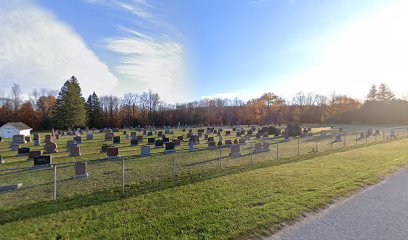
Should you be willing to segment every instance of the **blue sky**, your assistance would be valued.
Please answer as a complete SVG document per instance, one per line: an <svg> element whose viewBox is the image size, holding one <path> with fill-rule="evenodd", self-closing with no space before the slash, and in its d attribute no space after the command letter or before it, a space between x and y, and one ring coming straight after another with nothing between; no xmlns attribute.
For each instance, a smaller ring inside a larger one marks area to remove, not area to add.
<svg viewBox="0 0 408 240"><path fill-rule="evenodd" d="M175 0L160 1L156 0L18 0L4 1L0 6L0 64L1 91L5 94L14 82L20 84L27 93L36 88L59 89L63 82L72 75L78 76L85 96L95 90L99 95L110 94L121 96L127 92L140 93L150 89L159 93L163 100L171 103L196 100L206 97L221 97L249 99L270 91L289 99L299 91L329 94L333 91L363 98L371 84L385 82L400 96L408 96L408 68L403 64L407 62L408 18L408 2L399 0L245 0L209 0L205 1Z"/></svg>

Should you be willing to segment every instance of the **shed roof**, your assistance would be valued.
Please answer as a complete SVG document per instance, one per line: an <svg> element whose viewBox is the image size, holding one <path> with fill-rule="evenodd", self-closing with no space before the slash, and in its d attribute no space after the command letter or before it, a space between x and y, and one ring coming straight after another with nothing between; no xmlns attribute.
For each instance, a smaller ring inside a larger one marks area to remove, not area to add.
<svg viewBox="0 0 408 240"><path fill-rule="evenodd" d="M8 126L12 126L19 130L24 130L31 129L29 130L33 129L24 123L20 122L10 122L5 124L1 127L8 125Z"/></svg>

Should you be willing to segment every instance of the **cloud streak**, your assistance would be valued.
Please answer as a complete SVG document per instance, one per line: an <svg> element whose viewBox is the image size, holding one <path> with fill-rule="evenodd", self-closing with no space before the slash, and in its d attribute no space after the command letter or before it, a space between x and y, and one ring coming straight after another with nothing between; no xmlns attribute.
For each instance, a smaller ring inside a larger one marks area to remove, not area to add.
<svg viewBox="0 0 408 240"><path fill-rule="evenodd" d="M84 93L87 94L98 88L98 93L104 94L109 93L111 89L115 87L118 82L117 78L112 74L107 65L103 62L89 49L85 43L77 33L67 25L60 21L51 13L30 1L12 0L14 1L3 1L0 10L0 78L2 83L0 87L4 89L9 87L14 83L20 84L24 91L28 91L34 88L40 88L59 89L62 85L64 81L74 74L79 80Z"/></svg>
<svg viewBox="0 0 408 240"><path fill-rule="evenodd" d="M156 17L160 15L157 9L148 2L143 0L111 1L107 0L98 2L100 3L130 13L129 23L131 22L130 26L119 26L121 35L107 38L104 42L107 49L119 56L119 61L114 68L115 73L122 79L121 84L124 84L119 91L134 91L139 93L149 90L159 93L163 100L173 103L190 99L189 91L185 77L185 63L184 46L179 41L175 40L172 34L173 27Z"/></svg>

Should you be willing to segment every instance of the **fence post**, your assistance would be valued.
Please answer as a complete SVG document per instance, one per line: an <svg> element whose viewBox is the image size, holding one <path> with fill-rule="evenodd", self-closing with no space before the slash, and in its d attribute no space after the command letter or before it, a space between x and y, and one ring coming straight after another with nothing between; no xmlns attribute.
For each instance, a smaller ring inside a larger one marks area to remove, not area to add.
<svg viewBox="0 0 408 240"><path fill-rule="evenodd" d="M125 182L125 159L126 158L122 157L122 192L124 192Z"/></svg>
<svg viewBox="0 0 408 240"><path fill-rule="evenodd" d="M344 146L342 147L346 147L346 140L347 134L345 132L344 137Z"/></svg>
<svg viewBox="0 0 408 240"><path fill-rule="evenodd" d="M333 134L331 134L330 147L331 151L333 147Z"/></svg>
<svg viewBox="0 0 408 240"><path fill-rule="evenodd" d="M297 153L299 159L300 157L300 136L298 137L297 148Z"/></svg>
<svg viewBox="0 0 408 240"><path fill-rule="evenodd" d="M173 175L175 178L177 173L176 172L176 163L175 154L175 150L172 154L173 169Z"/></svg>
<svg viewBox="0 0 408 240"><path fill-rule="evenodd" d="M253 162L253 144L254 143L250 142L250 157L251 165Z"/></svg>
<svg viewBox="0 0 408 240"><path fill-rule="evenodd" d="M315 143L316 154L318 151L318 143L316 138Z"/></svg>
<svg viewBox="0 0 408 240"><path fill-rule="evenodd" d="M219 161L220 169L222 169L222 146L219 146L219 151L220 149L219 154Z"/></svg>
<svg viewBox="0 0 408 240"><path fill-rule="evenodd" d="M278 161L279 157L279 141L276 141L276 158Z"/></svg>
<svg viewBox="0 0 408 240"><path fill-rule="evenodd" d="M58 166L54 165L54 173L53 188L53 200L56 200L57 198L57 167Z"/></svg>

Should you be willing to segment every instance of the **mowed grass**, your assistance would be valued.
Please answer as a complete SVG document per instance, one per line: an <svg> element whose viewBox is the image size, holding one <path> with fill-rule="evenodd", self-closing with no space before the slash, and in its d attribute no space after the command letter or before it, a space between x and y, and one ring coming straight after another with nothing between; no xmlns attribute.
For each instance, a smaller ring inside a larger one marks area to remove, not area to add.
<svg viewBox="0 0 408 240"><path fill-rule="evenodd" d="M25 206L19 209L0 212L0 220L1 226L0 239L120 239L218 239L245 238L271 234L279 230L283 224L292 222L306 213L324 207L338 197L343 196L366 185L379 181L385 174L395 171L408 162L408 139L390 142L335 153L306 160L261 168L178 186L144 192L133 192L129 190L123 195L119 193L100 194L75 198L68 201L58 201L40 205Z"/></svg>

